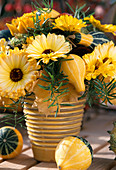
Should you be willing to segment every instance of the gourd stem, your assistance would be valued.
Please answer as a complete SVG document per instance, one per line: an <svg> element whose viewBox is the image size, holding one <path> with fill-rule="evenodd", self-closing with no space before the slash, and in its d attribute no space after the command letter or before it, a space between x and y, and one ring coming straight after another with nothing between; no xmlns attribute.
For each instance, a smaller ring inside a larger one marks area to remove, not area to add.
<svg viewBox="0 0 116 170"><path fill-rule="evenodd" d="M66 39L67 40L75 47L77 47L67 36Z"/></svg>

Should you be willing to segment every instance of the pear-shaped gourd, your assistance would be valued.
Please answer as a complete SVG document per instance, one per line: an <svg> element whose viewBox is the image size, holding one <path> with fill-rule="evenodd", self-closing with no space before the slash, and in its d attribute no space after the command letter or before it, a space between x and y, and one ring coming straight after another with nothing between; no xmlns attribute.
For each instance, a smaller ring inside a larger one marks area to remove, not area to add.
<svg viewBox="0 0 116 170"><path fill-rule="evenodd" d="M55 158L57 166L59 169L60 170L87 170L91 164L92 162L92 157L93 153L91 145L89 144L87 140L80 137L73 136L69 136L62 139L57 146L55 152Z"/></svg>
<svg viewBox="0 0 116 170"><path fill-rule="evenodd" d="M67 75L70 83L73 84L77 92L77 93L84 92L85 90L85 86L84 82L85 74L86 71L85 64L82 58L74 54L70 54L67 58L68 59L73 59L71 60L63 61L61 65L61 72L62 70L64 74Z"/></svg>

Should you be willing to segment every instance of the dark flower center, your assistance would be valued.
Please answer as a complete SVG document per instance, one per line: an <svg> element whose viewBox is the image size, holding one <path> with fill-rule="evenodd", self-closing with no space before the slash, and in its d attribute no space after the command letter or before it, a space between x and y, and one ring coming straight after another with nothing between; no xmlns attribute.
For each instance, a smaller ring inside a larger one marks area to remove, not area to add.
<svg viewBox="0 0 116 170"><path fill-rule="evenodd" d="M50 49L45 49L47 50L43 51L43 54L50 54L51 52L55 52L54 51Z"/></svg>
<svg viewBox="0 0 116 170"><path fill-rule="evenodd" d="M15 69L11 70L10 75L10 79L15 82L17 82L21 80L23 76L23 73L20 68L13 68Z"/></svg>

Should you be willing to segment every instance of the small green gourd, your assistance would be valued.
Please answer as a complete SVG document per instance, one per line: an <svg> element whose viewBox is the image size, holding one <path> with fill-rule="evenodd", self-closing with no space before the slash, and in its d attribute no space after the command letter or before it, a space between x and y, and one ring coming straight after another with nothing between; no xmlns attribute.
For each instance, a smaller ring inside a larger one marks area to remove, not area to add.
<svg viewBox="0 0 116 170"><path fill-rule="evenodd" d="M23 145L23 139L21 134L16 128L9 126L3 126L5 127L1 127L0 130L0 158L6 159L10 159L15 157L19 155L21 153Z"/></svg>
<svg viewBox="0 0 116 170"><path fill-rule="evenodd" d="M109 149L112 150L116 155L116 120L113 124L114 126L112 130L113 131L108 131L108 132L110 135L110 140L108 141L110 144L110 145Z"/></svg>

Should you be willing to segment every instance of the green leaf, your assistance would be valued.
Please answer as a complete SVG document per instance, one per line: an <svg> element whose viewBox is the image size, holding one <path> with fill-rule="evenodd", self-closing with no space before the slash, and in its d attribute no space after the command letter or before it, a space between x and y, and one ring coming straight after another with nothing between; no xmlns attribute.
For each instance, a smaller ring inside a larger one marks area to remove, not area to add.
<svg viewBox="0 0 116 170"><path fill-rule="evenodd" d="M92 14L87 15L87 17L91 17L90 16L95 14L95 12L90 13Z"/></svg>
<svg viewBox="0 0 116 170"><path fill-rule="evenodd" d="M98 85L99 85L99 88L100 86L103 90L103 84L101 82L101 80L100 82L97 78L96 80L93 81Z"/></svg>
<svg viewBox="0 0 116 170"><path fill-rule="evenodd" d="M85 4L79 8L79 9L77 10L81 12L84 7L86 7L86 4Z"/></svg>
<svg viewBox="0 0 116 170"><path fill-rule="evenodd" d="M60 79L59 81L56 82L58 83L62 81L70 81L66 78L62 78L64 79Z"/></svg>
<svg viewBox="0 0 116 170"><path fill-rule="evenodd" d="M15 127L15 125L14 124L9 122L4 122L7 124L13 126L11 127Z"/></svg>
<svg viewBox="0 0 116 170"><path fill-rule="evenodd" d="M32 4L36 9L43 9L41 5L35 0L35 2L32 2ZM37 7L37 5L39 6L40 8ZM37 4L36 6L35 3Z"/></svg>
<svg viewBox="0 0 116 170"><path fill-rule="evenodd" d="M45 25L49 19L49 18L45 20L42 24L42 26L46 26Z"/></svg>
<svg viewBox="0 0 116 170"><path fill-rule="evenodd" d="M73 13L75 12L71 6L70 6L68 2L65 2L66 4Z"/></svg>
<svg viewBox="0 0 116 170"><path fill-rule="evenodd" d="M45 80L47 79L38 78L41 80L47 82L52 82L49 80Z"/></svg>
<svg viewBox="0 0 116 170"><path fill-rule="evenodd" d="M59 110L59 105L57 103L57 108L55 116L56 117Z"/></svg>
<svg viewBox="0 0 116 170"><path fill-rule="evenodd" d="M18 124L24 120L25 120L25 117L24 117L18 121L17 120L17 124Z"/></svg>
<svg viewBox="0 0 116 170"><path fill-rule="evenodd" d="M48 87L38 84L38 86L45 90L49 90L51 89L47 86Z"/></svg>
<svg viewBox="0 0 116 170"><path fill-rule="evenodd" d="M59 90L60 86L61 87L63 83L62 81L59 86L54 90L54 92Z"/></svg>
<svg viewBox="0 0 116 170"><path fill-rule="evenodd" d="M46 76L46 75L42 73L42 76L48 80L50 80L50 78Z"/></svg>
<svg viewBox="0 0 116 170"><path fill-rule="evenodd" d="M108 92L110 92L116 87L116 83L115 82L111 85L110 86L108 89Z"/></svg>
<svg viewBox="0 0 116 170"><path fill-rule="evenodd" d="M95 87L98 91L99 92L101 93L101 91L104 95L106 92L106 91L104 87L103 88L99 88L96 84Z"/></svg>
<svg viewBox="0 0 116 170"><path fill-rule="evenodd" d="M50 5L52 10L53 8L53 0L51 0L51 4Z"/></svg>

